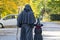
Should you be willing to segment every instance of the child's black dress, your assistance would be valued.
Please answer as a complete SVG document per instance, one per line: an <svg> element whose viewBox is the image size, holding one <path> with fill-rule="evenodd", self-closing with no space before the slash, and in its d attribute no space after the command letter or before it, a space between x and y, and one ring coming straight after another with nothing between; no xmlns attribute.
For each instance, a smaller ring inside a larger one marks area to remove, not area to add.
<svg viewBox="0 0 60 40"><path fill-rule="evenodd" d="M35 40L43 40L42 34L42 30L41 25L37 25L34 31L35 32L34 39Z"/></svg>

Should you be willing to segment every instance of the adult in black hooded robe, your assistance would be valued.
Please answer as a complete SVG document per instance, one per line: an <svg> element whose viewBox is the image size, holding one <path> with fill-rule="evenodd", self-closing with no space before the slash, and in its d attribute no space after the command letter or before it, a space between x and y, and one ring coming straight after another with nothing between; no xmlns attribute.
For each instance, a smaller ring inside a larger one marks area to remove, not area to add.
<svg viewBox="0 0 60 40"><path fill-rule="evenodd" d="M21 35L20 40L33 40L33 31L32 31L34 26L35 20L34 14L30 6L30 5L27 4L22 12L18 15L17 22L17 26L20 27L21 27Z"/></svg>

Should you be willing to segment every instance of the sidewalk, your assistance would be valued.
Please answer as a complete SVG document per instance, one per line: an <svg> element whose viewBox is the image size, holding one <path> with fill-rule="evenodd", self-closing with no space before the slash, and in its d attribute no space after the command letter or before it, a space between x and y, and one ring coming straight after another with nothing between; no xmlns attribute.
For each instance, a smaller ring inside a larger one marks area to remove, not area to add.
<svg viewBox="0 0 60 40"><path fill-rule="evenodd" d="M0 29L0 40L16 40L16 35L17 37L16 32L16 28L9 28L5 29ZM51 31L45 30L47 31L43 31L42 36L43 34L43 40L60 40L60 31ZM20 31L18 34L19 39L18 37L18 40L20 39ZM49 30L50 30L50 29L49 28ZM9 31L8 32L8 30L9 30ZM2 31L4 32L1 32ZM2 33L3 33L3 34L2 35Z"/></svg>
<svg viewBox="0 0 60 40"><path fill-rule="evenodd" d="M43 30L42 36L43 35L43 40L60 40L60 24L57 24L52 22L50 23L49 22L48 23L46 22L46 23L44 23L44 26L42 27L42 30ZM17 33L17 28L3 28L3 29L0 29L0 40L16 40L16 37L17 36L16 33ZM19 31L18 36L19 38L18 39L20 39L20 31ZM20 29L19 30L20 30Z"/></svg>
<svg viewBox="0 0 60 40"><path fill-rule="evenodd" d="M17 32L17 28L2 28L4 29L0 29L0 40L16 40ZM20 37L20 31L18 34L19 39L18 37L19 40ZM20 30L20 29L19 28L19 30Z"/></svg>

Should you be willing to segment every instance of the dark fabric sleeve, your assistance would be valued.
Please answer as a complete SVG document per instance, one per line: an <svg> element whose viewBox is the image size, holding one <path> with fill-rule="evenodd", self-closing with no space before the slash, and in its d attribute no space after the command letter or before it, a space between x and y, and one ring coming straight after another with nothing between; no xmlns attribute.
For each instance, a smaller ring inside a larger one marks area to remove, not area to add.
<svg viewBox="0 0 60 40"><path fill-rule="evenodd" d="M31 14L31 19L33 25L36 21L33 11Z"/></svg>
<svg viewBox="0 0 60 40"><path fill-rule="evenodd" d="M21 27L22 23L22 13L18 15L17 20L17 26L20 27Z"/></svg>
<svg viewBox="0 0 60 40"><path fill-rule="evenodd" d="M31 26L33 28L35 24L34 24L36 21L34 14L31 10L29 13L29 23Z"/></svg>

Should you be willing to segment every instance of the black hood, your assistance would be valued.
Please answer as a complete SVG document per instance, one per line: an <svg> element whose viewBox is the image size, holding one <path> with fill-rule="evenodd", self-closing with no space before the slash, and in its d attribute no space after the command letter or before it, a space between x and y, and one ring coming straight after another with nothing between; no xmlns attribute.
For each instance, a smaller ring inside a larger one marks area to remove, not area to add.
<svg viewBox="0 0 60 40"><path fill-rule="evenodd" d="M27 11L32 11L32 10L29 4L25 5L25 6L24 10Z"/></svg>

